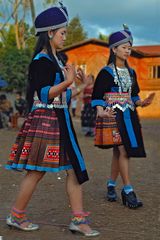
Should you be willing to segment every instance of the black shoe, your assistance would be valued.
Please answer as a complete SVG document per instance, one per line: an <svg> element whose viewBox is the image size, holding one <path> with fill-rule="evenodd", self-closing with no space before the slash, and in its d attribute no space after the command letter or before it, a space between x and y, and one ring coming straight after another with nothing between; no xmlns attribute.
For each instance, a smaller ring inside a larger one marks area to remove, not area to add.
<svg viewBox="0 0 160 240"><path fill-rule="evenodd" d="M106 196L108 201L113 202L117 200L117 194L115 190L115 187L113 186L107 186L107 195Z"/></svg>
<svg viewBox="0 0 160 240"><path fill-rule="evenodd" d="M143 205L143 203L139 200L138 200L134 191L132 191L127 194L126 194L124 190L123 189L121 193L122 199L122 201L123 205L124 205L130 208L135 209L139 207L142 207Z"/></svg>

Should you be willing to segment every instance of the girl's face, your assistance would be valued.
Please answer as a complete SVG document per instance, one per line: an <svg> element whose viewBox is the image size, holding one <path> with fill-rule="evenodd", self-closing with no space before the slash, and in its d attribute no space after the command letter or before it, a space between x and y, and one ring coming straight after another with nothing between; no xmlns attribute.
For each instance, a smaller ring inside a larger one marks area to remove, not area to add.
<svg viewBox="0 0 160 240"><path fill-rule="evenodd" d="M51 46L55 49L57 50L58 49L62 49L64 45L64 43L66 39L66 37L67 31L65 27L61 28L58 28L60 29L54 31L50 31L48 34L53 37L50 41Z"/></svg>
<svg viewBox="0 0 160 240"><path fill-rule="evenodd" d="M126 61L129 56L130 56L131 52L131 48L132 48L129 42L122 44L117 47L113 48L113 51L117 59L121 60L122 61Z"/></svg>

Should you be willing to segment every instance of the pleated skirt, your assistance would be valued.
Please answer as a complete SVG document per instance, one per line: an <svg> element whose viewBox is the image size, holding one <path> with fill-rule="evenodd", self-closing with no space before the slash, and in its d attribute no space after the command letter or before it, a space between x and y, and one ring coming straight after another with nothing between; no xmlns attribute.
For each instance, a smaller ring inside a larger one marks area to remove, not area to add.
<svg viewBox="0 0 160 240"><path fill-rule="evenodd" d="M8 162L7 161L6 168L8 169L21 170L25 169L26 170L32 170L50 172L58 172L64 170L72 169L72 166L68 157L66 148L64 142L64 133L62 138L60 130L59 125L58 119L54 110L46 109L37 109L30 113L24 123L18 134L15 142L12 147Z"/></svg>

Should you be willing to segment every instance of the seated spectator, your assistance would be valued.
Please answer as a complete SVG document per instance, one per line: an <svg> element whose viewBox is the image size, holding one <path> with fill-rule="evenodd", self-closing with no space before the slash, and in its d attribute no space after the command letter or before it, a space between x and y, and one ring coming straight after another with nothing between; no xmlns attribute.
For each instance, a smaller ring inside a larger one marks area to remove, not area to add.
<svg viewBox="0 0 160 240"><path fill-rule="evenodd" d="M11 120L11 116L13 112L13 108L10 101L7 98L5 94L1 94L3 95L0 95L0 115L2 127L9 127L10 125Z"/></svg>
<svg viewBox="0 0 160 240"><path fill-rule="evenodd" d="M22 97L22 93L20 92L16 92L16 94L15 107L18 112L19 116L24 116L24 115L26 111L26 102Z"/></svg>

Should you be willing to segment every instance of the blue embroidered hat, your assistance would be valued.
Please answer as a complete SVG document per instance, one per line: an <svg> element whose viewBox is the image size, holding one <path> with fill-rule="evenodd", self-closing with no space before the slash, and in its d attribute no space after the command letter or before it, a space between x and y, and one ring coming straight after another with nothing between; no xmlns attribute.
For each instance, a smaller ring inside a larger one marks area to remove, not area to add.
<svg viewBox="0 0 160 240"><path fill-rule="evenodd" d="M126 25L122 25L124 26L124 30L119 31L112 33L109 37L109 48L112 48L128 42L132 45L133 43L133 38L131 33Z"/></svg>
<svg viewBox="0 0 160 240"><path fill-rule="evenodd" d="M35 27L36 35L39 35L39 33L51 30L54 30L63 27L67 26L68 22L68 15L67 10L61 3L61 5L60 7L56 6L50 8L42 12L36 17L35 22Z"/></svg>

